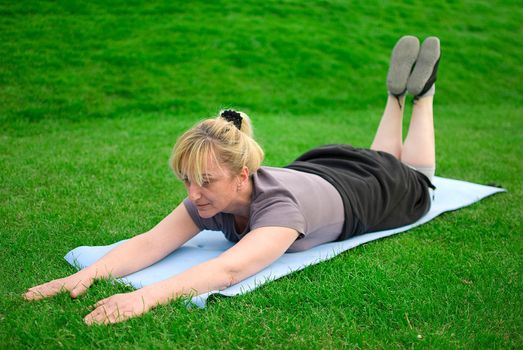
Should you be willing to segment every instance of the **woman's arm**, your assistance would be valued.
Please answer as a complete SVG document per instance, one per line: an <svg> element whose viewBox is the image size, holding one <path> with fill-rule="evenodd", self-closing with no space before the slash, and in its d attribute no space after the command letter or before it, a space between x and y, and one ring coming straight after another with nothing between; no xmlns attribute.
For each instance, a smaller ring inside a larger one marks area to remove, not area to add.
<svg viewBox="0 0 523 350"><path fill-rule="evenodd" d="M70 276L52 281L29 289L25 294L25 298L29 300L36 300L52 296L62 291L69 291L72 297L76 297L86 291L95 280L111 277L121 277L142 269L165 257L199 232L198 228L193 221L182 203L158 224L148 232L136 236L115 248L92 265Z"/></svg>
<svg viewBox="0 0 523 350"><path fill-rule="evenodd" d="M189 215L183 203L148 232L136 236L117 247L88 268L90 275L99 278L105 278L109 277L118 278L140 270L160 260L176 249L199 232L199 230Z"/></svg>
<svg viewBox="0 0 523 350"><path fill-rule="evenodd" d="M281 227L264 227L252 231L236 244L218 257L191 268L182 273L163 281L148 286L130 293L118 294L102 300L95 305L96 309L84 318L85 322L89 324L96 323L115 323L142 314L159 304L164 304L182 295L198 295L214 290L224 289L249 277L260 271L280 257L298 237L297 230Z"/></svg>

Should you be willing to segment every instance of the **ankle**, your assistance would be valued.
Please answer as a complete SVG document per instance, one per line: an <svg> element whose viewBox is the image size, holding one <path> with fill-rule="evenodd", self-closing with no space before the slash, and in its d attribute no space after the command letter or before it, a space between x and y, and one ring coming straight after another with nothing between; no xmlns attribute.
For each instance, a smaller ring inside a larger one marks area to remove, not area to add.
<svg viewBox="0 0 523 350"><path fill-rule="evenodd" d="M388 95L386 108L398 109L402 113L403 110L405 105L406 95L397 96L392 94L389 91Z"/></svg>
<svg viewBox="0 0 523 350"><path fill-rule="evenodd" d="M435 94L435 82L427 91L422 94L415 97L415 100L418 100L422 98L429 97L433 97Z"/></svg>
<svg viewBox="0 0 523 350"><path fill-rule="evenodd" d="M434 97L434 94L424 94L424 95L416 97L413 100L413 104L415 104L417 106L432 106Z"/></svg>

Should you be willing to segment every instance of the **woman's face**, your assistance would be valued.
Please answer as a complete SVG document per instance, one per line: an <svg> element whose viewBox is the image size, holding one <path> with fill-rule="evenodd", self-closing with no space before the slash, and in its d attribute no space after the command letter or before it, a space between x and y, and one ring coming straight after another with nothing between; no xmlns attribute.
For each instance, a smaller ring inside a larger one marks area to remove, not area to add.
<svg viewBox="0 0 523 350"><path fill-rule="evenodd" d="M184 181L188 194L188 198L196 207L201 218L209 218L221 212L231 213L234 207L235 201L238 195L238 187L241 181L239 176L231 175L229 170L223 165L219 166L213 158L208 160L206 174L203 174L203 182L201 186L186 179Z"/></svg>

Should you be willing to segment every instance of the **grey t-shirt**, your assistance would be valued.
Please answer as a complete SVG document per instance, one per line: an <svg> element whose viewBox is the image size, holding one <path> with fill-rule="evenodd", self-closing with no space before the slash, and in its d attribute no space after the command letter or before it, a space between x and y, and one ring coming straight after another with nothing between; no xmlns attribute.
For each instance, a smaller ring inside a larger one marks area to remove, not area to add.
<svg viewBox="0 0 523 350"><path fill-rule="evenodd" d="M207 219L199 217L197 209L188 199L184 199L184 204L193 220L200 229L217 230L222 231L228 240L237 242L250 231L260 227L277 226L291 228L299 232L300 236L289 248L287 252L295 252L309 249L320 244L336 240L342 231L344 220L344 209L341 197L337 190L328 182L317 175L284 168L262 167L253 175L253 192L250 211L249 223L243 232L236 232L233 214L221 213Z"/></svg>

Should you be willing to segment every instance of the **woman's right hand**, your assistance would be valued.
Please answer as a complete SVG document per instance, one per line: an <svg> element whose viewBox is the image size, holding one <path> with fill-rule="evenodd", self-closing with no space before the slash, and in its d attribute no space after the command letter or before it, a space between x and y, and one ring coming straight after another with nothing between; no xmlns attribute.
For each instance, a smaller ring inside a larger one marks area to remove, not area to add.
<svg viewBox="0 0 523 350"><path fill-rule="evenodd" d="M24 295L25 300L38 300L51 297L61 292L68 292L72 298L75 298L82 294L91 286L94 281L94 278L86 274L84 270L83 270L64 278L56 279L51 281L28 289Z"/></svg>

